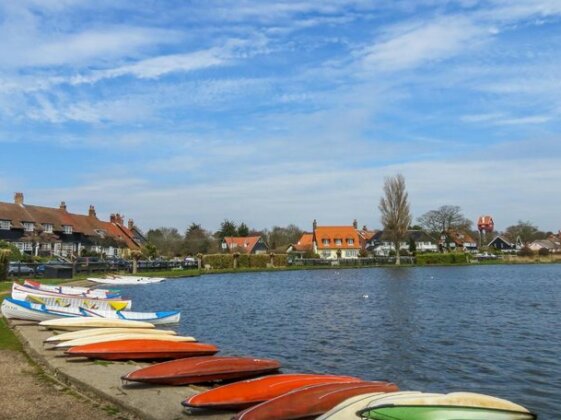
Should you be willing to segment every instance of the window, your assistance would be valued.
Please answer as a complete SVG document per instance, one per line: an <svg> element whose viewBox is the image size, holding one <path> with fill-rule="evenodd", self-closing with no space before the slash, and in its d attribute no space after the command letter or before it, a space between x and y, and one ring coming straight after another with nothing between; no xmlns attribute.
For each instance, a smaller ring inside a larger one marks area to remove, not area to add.
<svg viewBox="0 0 561 420"><path fill-rule="evenodd" d="M68 225L64 225L63 227L65 235L66 234L72 234L73 232L72 226Z"/></svg>
<svg viewBox="0 0 561 420"><path fill-rule="evenodd" d="M323 245L325 246L329 245L329 241L330 243L329 239L323 239L322 242Z"/></svg>
<svg viewBox="0 0 561 420"><path fill-rule="evenodd" d="M350 238L347 239L347 244L350 245L354 245L354 239Z"/></svg>
<svg viewBox="0 0 561 420"><path fill-rule="evenodd" d="M349 257L357 257L358 255L358 254L357 250L347 250L346 252L346 256Z"/></svg>
<svg viewBox="0 0 561 420"><path fill-rule="evenodd" d="M53 225L51 224L43 224L43 229L45 233L53 233Z"/></svg>
<svg viewBox="0 0 561 420"><path fill-rule="evenodd" d="M33 232L34 230L34 224L29 222L24 222L23 225L25 231L29 232Z"/></svg>
<svg viewBox="0 0 561 420"><path fill-rule="evenodd" d="M102 229L99 229L95 230L95 231L99 237L104 238L105 238L106 234L105 231L101 230Z"/></svg>
<svg viewBox="0 0 561 420"><path fill-rule="evenodd" d="M0 220L0 230L10 230L11 226L11 221L9 220Z"/></svg>
<svg viewBox="0 0 561 420"><path fill-rule="evenodd" d="M335 243L337 246L341 246L342 244L342 240L340 239L335 239Z"/></svg>

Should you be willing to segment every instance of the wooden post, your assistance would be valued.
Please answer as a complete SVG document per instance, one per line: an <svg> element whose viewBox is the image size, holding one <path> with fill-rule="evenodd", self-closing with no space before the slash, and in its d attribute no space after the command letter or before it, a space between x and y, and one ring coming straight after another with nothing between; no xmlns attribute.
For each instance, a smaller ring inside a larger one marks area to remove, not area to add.
<svg viewBox="0 0 561 420"><path fill-rule="evenodd" d="M236 252L236 253L233 254L233 268L236 269L238 268L238 259L240 255L240 254Z"/></svg>
<svg viewBox="0 0 561 420"><path fill-rule="evenodd" d="M274 267L274 259L275 255L274 253L270 253L270 267Z"/></svg>
<svg viewBox="0 0 561 420"><path fill-rule="evenodd" d="M198 253L197 255L197 259L198 269L200 271L202 269L203 255L202 253Z"/></svg>

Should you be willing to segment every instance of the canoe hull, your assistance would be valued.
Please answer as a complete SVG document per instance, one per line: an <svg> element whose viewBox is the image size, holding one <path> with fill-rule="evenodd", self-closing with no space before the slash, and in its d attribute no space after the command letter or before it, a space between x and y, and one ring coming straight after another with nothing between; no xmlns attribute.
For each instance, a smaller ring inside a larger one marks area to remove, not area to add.
<svg viewBox="0 0 561 420"><path fill-rule="evenodd" d="M111 298L120 299L120 291L103 289L92 289L83 287L71 286L58 286L43 284L39 282L30 280L25 280L23 285L28 288L41 291L62 294L82 297L87 298Z"/></svg>
<svg viewBox="0 0 561 420"><path fill-rule="evenodd" d="M126 333L99 335L66 341L61 342L55 345L55 348L62 349L83 345L99 343L122 340L147 339L160 341L177 342L194 342L197 340L193 337L170 335L155 335L139 333L131 331Z"/></svg>
<svg viewBox="0 0 561 420"><path fill-rule="evenodd" d="M146 284L159 283L166 280L165 278L147 277L125 277L103 278L87 278L87 280L97 283L103 284L124 285Z"/></svg>
<svg viewBox="0 0 561 420"><path fill-rule="evenodd" d="M112 334L128 333L132 332L130 328L91 328L54 335L46 339L45 342L54 344L60 342L73 340L81 338ZM138 333L150 335L176 335L176 332L171 330L145 329L141 327L137 329L133 329L134 333Z"/></svg>
<svg viewBox="0 0 561 420"><path fill-rule="evenodd" d="M191 397L182 402L185 407L200 408L241 410L271 399L296 389L316 384L350 382L363 382L359 379L354 377L330 375L300 374L280 374L242 381L214 388Z"/></svg>
<svg viewBox="0 0 561 420"><path fill-rule="evenodd" d="M50 329L70 331L73 331L90 328L126 328L133 329L140 328L153 329L155 328L154 324L147 322L123 320L121 319L95 318L91 317L70 317L66 318L62 318L52 319L40 322L39 325Z"/></svg>
<svg viewBox="0 0 561 420"><path fill-rule="evenodd" d="M388 406L390 405L366 409L356 414L361 418L375 420L447 420L451 419L458 420L532 420L537 418L533 413L488 408L476 407L440 406Z"/></svg>
<svg viewBox="0 0 561 420"><path fill-rule="evenodd" d="M73 347L65 352L68 356L77 357L85 357L93 359L112 360L165 360L206 355L212 355L218 352L218 348L211 344L187 342L171 342L146 339L139 339L137 340L126 340L116 341Z"/></svg>
<svg viewBox="0 0 561 420"><path fill-rule="evenodd" d="M209 357L197 357L166 362L140 369L123 376L122 380L146 383L169 385L182 385L247 378L275 372L280 368L280 364L277 360L236 357L222 357L213 356Z"/></svg>
<svg viewBox="0 0 561 420"><path fill-rule="evenodd" d="M380 392L395 392L399 390L395 384L386 382L353 382L349 383L334 383L315 385L298 389L262 403L237 414L233 419L238 420L267 420L271 419L280 420L299 419L319 416L348 398L365 393Z"/></svg>

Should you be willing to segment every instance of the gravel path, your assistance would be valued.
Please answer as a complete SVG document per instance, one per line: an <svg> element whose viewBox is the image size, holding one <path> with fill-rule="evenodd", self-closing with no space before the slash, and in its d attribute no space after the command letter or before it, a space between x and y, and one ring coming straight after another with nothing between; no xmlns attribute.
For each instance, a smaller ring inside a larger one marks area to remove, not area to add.
<svg viewBox="0 0 561 420"><path fill-rule="evenodd" d="M0 399L1 403L0 414L0 419L4 420L23 419L82 419L115 420L120 418L119 414L109 406L101 407L88 400L83 398L44 376L39 368L30 363L22 352L10 350L0 350Z"/></svg>

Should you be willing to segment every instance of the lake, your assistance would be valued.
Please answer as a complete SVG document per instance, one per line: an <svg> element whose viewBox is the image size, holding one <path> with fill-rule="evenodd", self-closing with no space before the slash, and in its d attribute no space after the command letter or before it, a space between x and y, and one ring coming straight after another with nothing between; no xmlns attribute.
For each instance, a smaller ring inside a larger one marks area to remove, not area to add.
<svg viewBox="0 0 561 420"><path fill-rule="evenodd" d="M246 355L275 358L281 361L286 372L310 372L354 375L369 380L383 379L395 382L401 389L438 392L469 391L485 393L509 399L525 406L539 414L541 419L555 419L561 407L561 265L498 266L412 268L389 268L271 272L213 275L169 281L154 285L123 287L123 293L133 299L135 310L181 309L182 317L179 332L219 346L222 355Z"/></svg>

